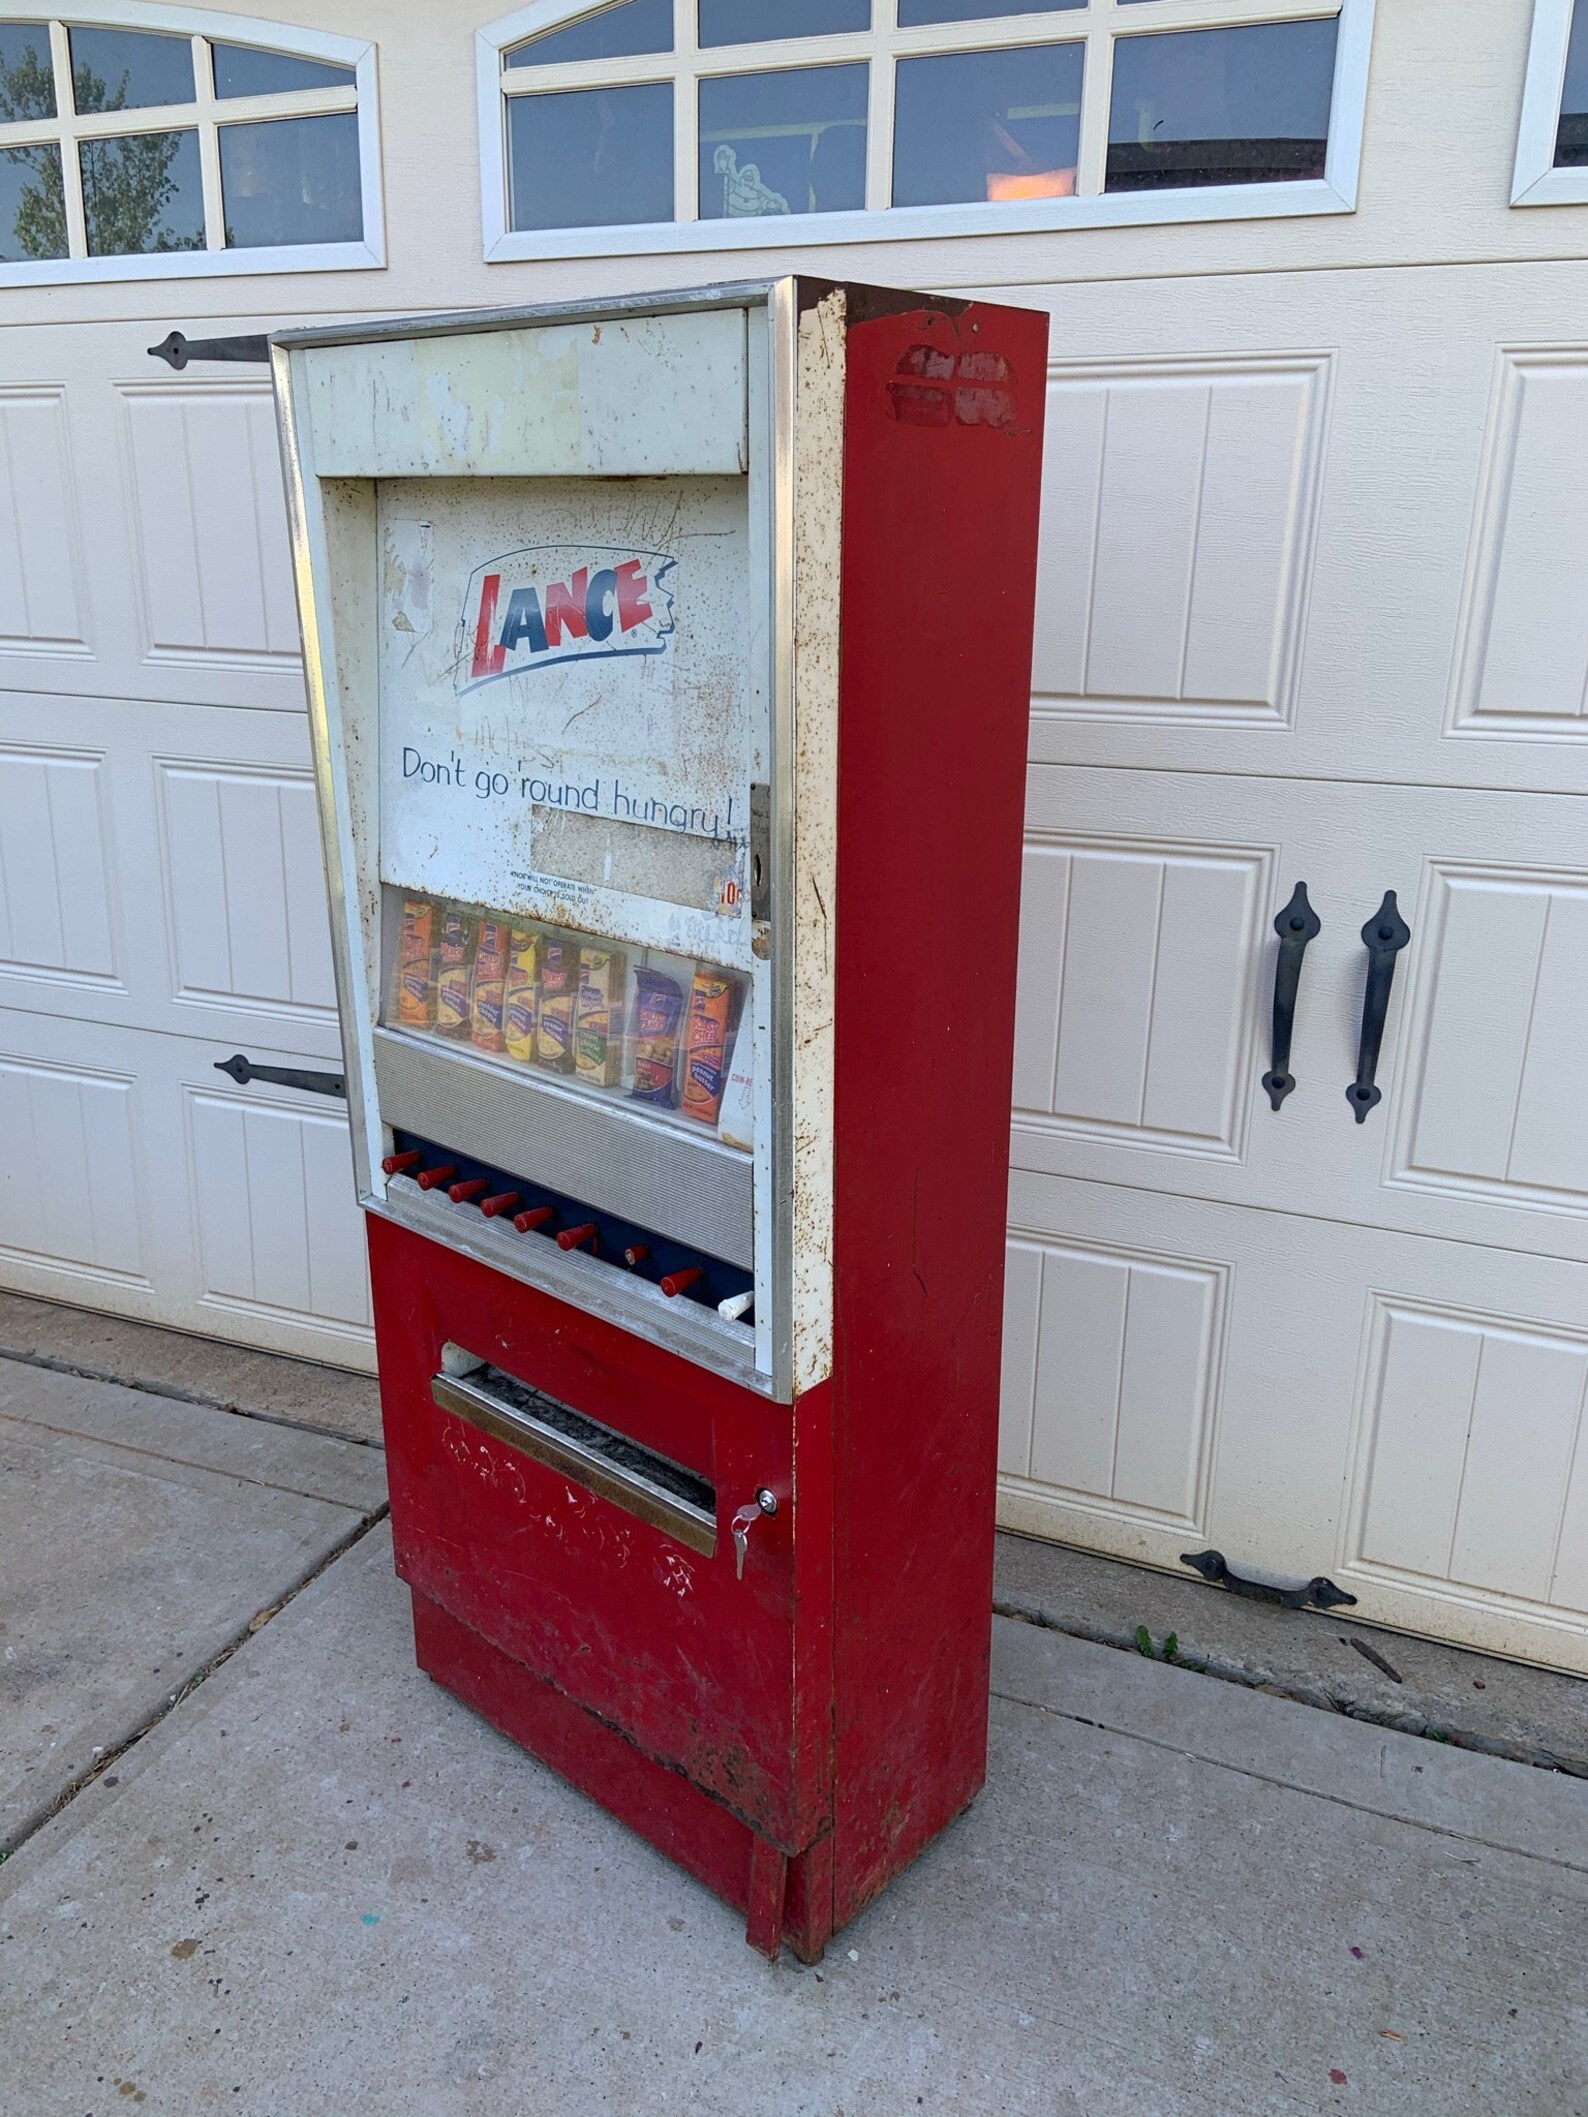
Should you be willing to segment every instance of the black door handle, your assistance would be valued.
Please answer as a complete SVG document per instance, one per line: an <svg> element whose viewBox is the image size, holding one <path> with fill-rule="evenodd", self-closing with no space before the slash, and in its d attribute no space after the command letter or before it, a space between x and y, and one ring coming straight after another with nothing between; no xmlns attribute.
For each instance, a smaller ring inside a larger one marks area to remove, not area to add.
<svg viewBox="0 0 1588 2117"><path fill-rule="evenodd" d="M1387 891L1379 909L1361 930L1361 938L1369 951L1356 1079L1345 1091L1360 1125L1383 1097L1375 1079L1394 976L1396 956L1412 939L1411 930L1399 914L1395 891Z"/></svg>
<svg viewBox="0 0 1588 2117"><path fill-rule="evenodd" d="M1297 1084L1289 1069L1295 1012L1305 950L1321 930L1321 921L1309 903L1305 882L1298 882L1288 904L1275 916L1274 927L1280 941L1275 974L1272 1019L1271 1068L1261 1079L1275 1113Z"/></svg>
<svg viewBox="0 0 1588 2117"><path fill-rule="evenodd" d="M239 1052L226 1061L215 1062L215 1070L224 1071L240 1084L246 1084L253 1080L292 1087L332 1097L346 1098L344 1074L256 1064Z"/></svg>
<svg viewBox="0 0 1588 2117"><path fill-rule="evenodd" d="M212 361L268 364L270 359L269 338L264 334L195 340L188 340L180 330L173 330L160 344L146 349L150 356L160 358L179 373L192 361Z"/></svg>

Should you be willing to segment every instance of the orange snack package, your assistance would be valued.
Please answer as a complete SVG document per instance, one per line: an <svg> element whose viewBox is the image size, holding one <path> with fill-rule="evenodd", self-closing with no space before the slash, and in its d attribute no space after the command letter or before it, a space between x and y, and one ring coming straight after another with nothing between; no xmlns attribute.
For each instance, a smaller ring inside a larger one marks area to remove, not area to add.
<svg viewBox="0 0 1588 2117"><path fill-rule="evenodd" d="M519 1062L530 1062L535 1055L538 1008L538 984L542 936L534 929L515 927L510 932L504 991L504 1041L507 1054Z"/></svg>
<svg viewBox="0 0 1588 2117"><path fill-rule="evenodd" d="M427 898L405 898L402 909L395 995L395 1018L399 1025L412 1028L431 1028L435 1020L435 907Z"/></svg>
<svg viewBox="0 0 1588 2117"><path fill-rule="evenodd" d="M494 1054L505 1050L505 988L508 958L509 929L506 921L487 919L480 921L470 985L470 1037L475 1047Z"/></svg>
<svg viewBox="0 0 1588 2117"><path fill-rule="evenodd" d="M442 1036L467 1038L470 1026L470 982L476 922L472 915L456 907L448 907L442 915L436 984L435 1030Z"/></svg>
<svg viewBox="0 0 1588 2117"><path fill-rule="evenodd" d="M736 995L736 980L727 972L707 963L696 967L690 995L683 1092L681 1106L684 1115L715 1126L721 1107L727 1076L727 1045Z"/></svg>

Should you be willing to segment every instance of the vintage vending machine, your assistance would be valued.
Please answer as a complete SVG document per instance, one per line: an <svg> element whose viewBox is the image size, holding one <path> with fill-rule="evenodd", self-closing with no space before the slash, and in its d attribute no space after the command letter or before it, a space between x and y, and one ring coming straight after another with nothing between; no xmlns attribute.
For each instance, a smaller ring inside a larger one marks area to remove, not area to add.
<svg viewBox="0 0 1588 2117"><path fill-rule="evenodd" d="M663 297L287 331L274 342L359 1191L367 1216L398 1569L411 1590L418 1661L433 1676L744 1911L752 1944L808 1958L970 1801L984 1778L1000 1332L1020 857L1047 319L983 302L786 278Z"/></svg>

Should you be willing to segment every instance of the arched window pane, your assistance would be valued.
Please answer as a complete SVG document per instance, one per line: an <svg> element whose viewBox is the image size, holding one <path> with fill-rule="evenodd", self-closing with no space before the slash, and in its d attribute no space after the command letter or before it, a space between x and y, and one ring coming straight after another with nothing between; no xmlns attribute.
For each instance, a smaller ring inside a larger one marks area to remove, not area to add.
<svg viewBox="0 0 1588 2117"><path fill-rule="evenodd" d="M871 26L871 0L698 0L698 41L703 48L787 38L809 37L865 30Z"/></svg>
<svg viewBox="0 0 1588 2117"><path fill-rule="evenodd" d="M226 246L236 248L358 241L362 235L357 117L349 112L222 126L218 133Z"/></svg>
<svg viewBox="0 0 1588 2117"><path fill-rule="evenodd" d="M1588 167L1588 0L1576 0L1567 55L1561 112L1554 158L1555 167Z"/></svg>
<svg viewBox="0 0 1588 2117"><path fill-rule="evenodd" d="M195 96L191 43L189 38L111 28L73 27L68 31L75 106L78 114L194 102Z"/></svg>
<svg viewBox="0 0 1588 2117"><path fill-rule="evenodd" d="M355 70L280 52L218 42L211 44L215 96L222 99L354 85Z"/></svg>
<svg viewBox="0 0 1588 2117"><path fill-rule="evenodd" d="M64 257L69 253L59 146L54 143L0 151L0 262L30 262Z"/></svg>
<svg viewBox="0 0 1588 2117"><path fill-rule="evenodd" d="M543 33L506 52L505 63L510 68L568 63L615 57L671 52L673 48L673 0L625 0L566 26Z"/></svg>
<svg viewBox="0 0 1588 2117"><path fill-rule="evenodd" d="M702 79L699 85L700 218L713 219L861 209L864 205L868 68L864 63Z"/></svg>
<svg viewBox="0 0 1588 2117"><path fill-rule="evenodd" d="M1006 202L1073 195L1075 186L1084 46L1072 43L903 59L897 69L893 205L914 206L966 201Z"/></svg>
<svg viewBox="0 0 1588 2117"><path fill-rule="evenodd" d="M511 223L515 229L548 229L667 221L673 217L673 92L670 84L626 86L515 96L508 101Z"/></svg>
<svg viewBox="0 0 1588 2117"><path fill-rule="evenodd" d="M898 26L909 27L948 22L1001 18L1082 7L1087 4L1087 0L899 0Z"/></svg>
<svg viewBox="0 0 1588 2117"><path fill-rule="evenodd" d="M81 146L81 170L89 255L102 256L143 254L202 249L206 238L197 131L179 130L86 141Z"/></svg>
<svg viewBox="0 0 1588 2117"><path fill-rule="evenodd" d="M57 114L51 47L48 26L40 23L0 23L0 120L11 122L54 118Z"/></svg>

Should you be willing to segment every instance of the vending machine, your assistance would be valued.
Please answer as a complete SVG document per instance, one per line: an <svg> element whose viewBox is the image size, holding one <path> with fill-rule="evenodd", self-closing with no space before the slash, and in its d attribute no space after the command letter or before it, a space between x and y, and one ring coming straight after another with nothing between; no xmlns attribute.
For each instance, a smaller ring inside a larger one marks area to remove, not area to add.
<svg viewBox="0 0 1588 2117"><path fill-rule="evenodd" d="M359 1195L366 1210L398 1571L411 1589L418 1662L436 1679L744 1911L752 1944L810 1958L973 1797L984 1777L1000 1331L1020 856L1047 319L980 302L786 277L665 297L286 331L274 343Z"/></svg>

